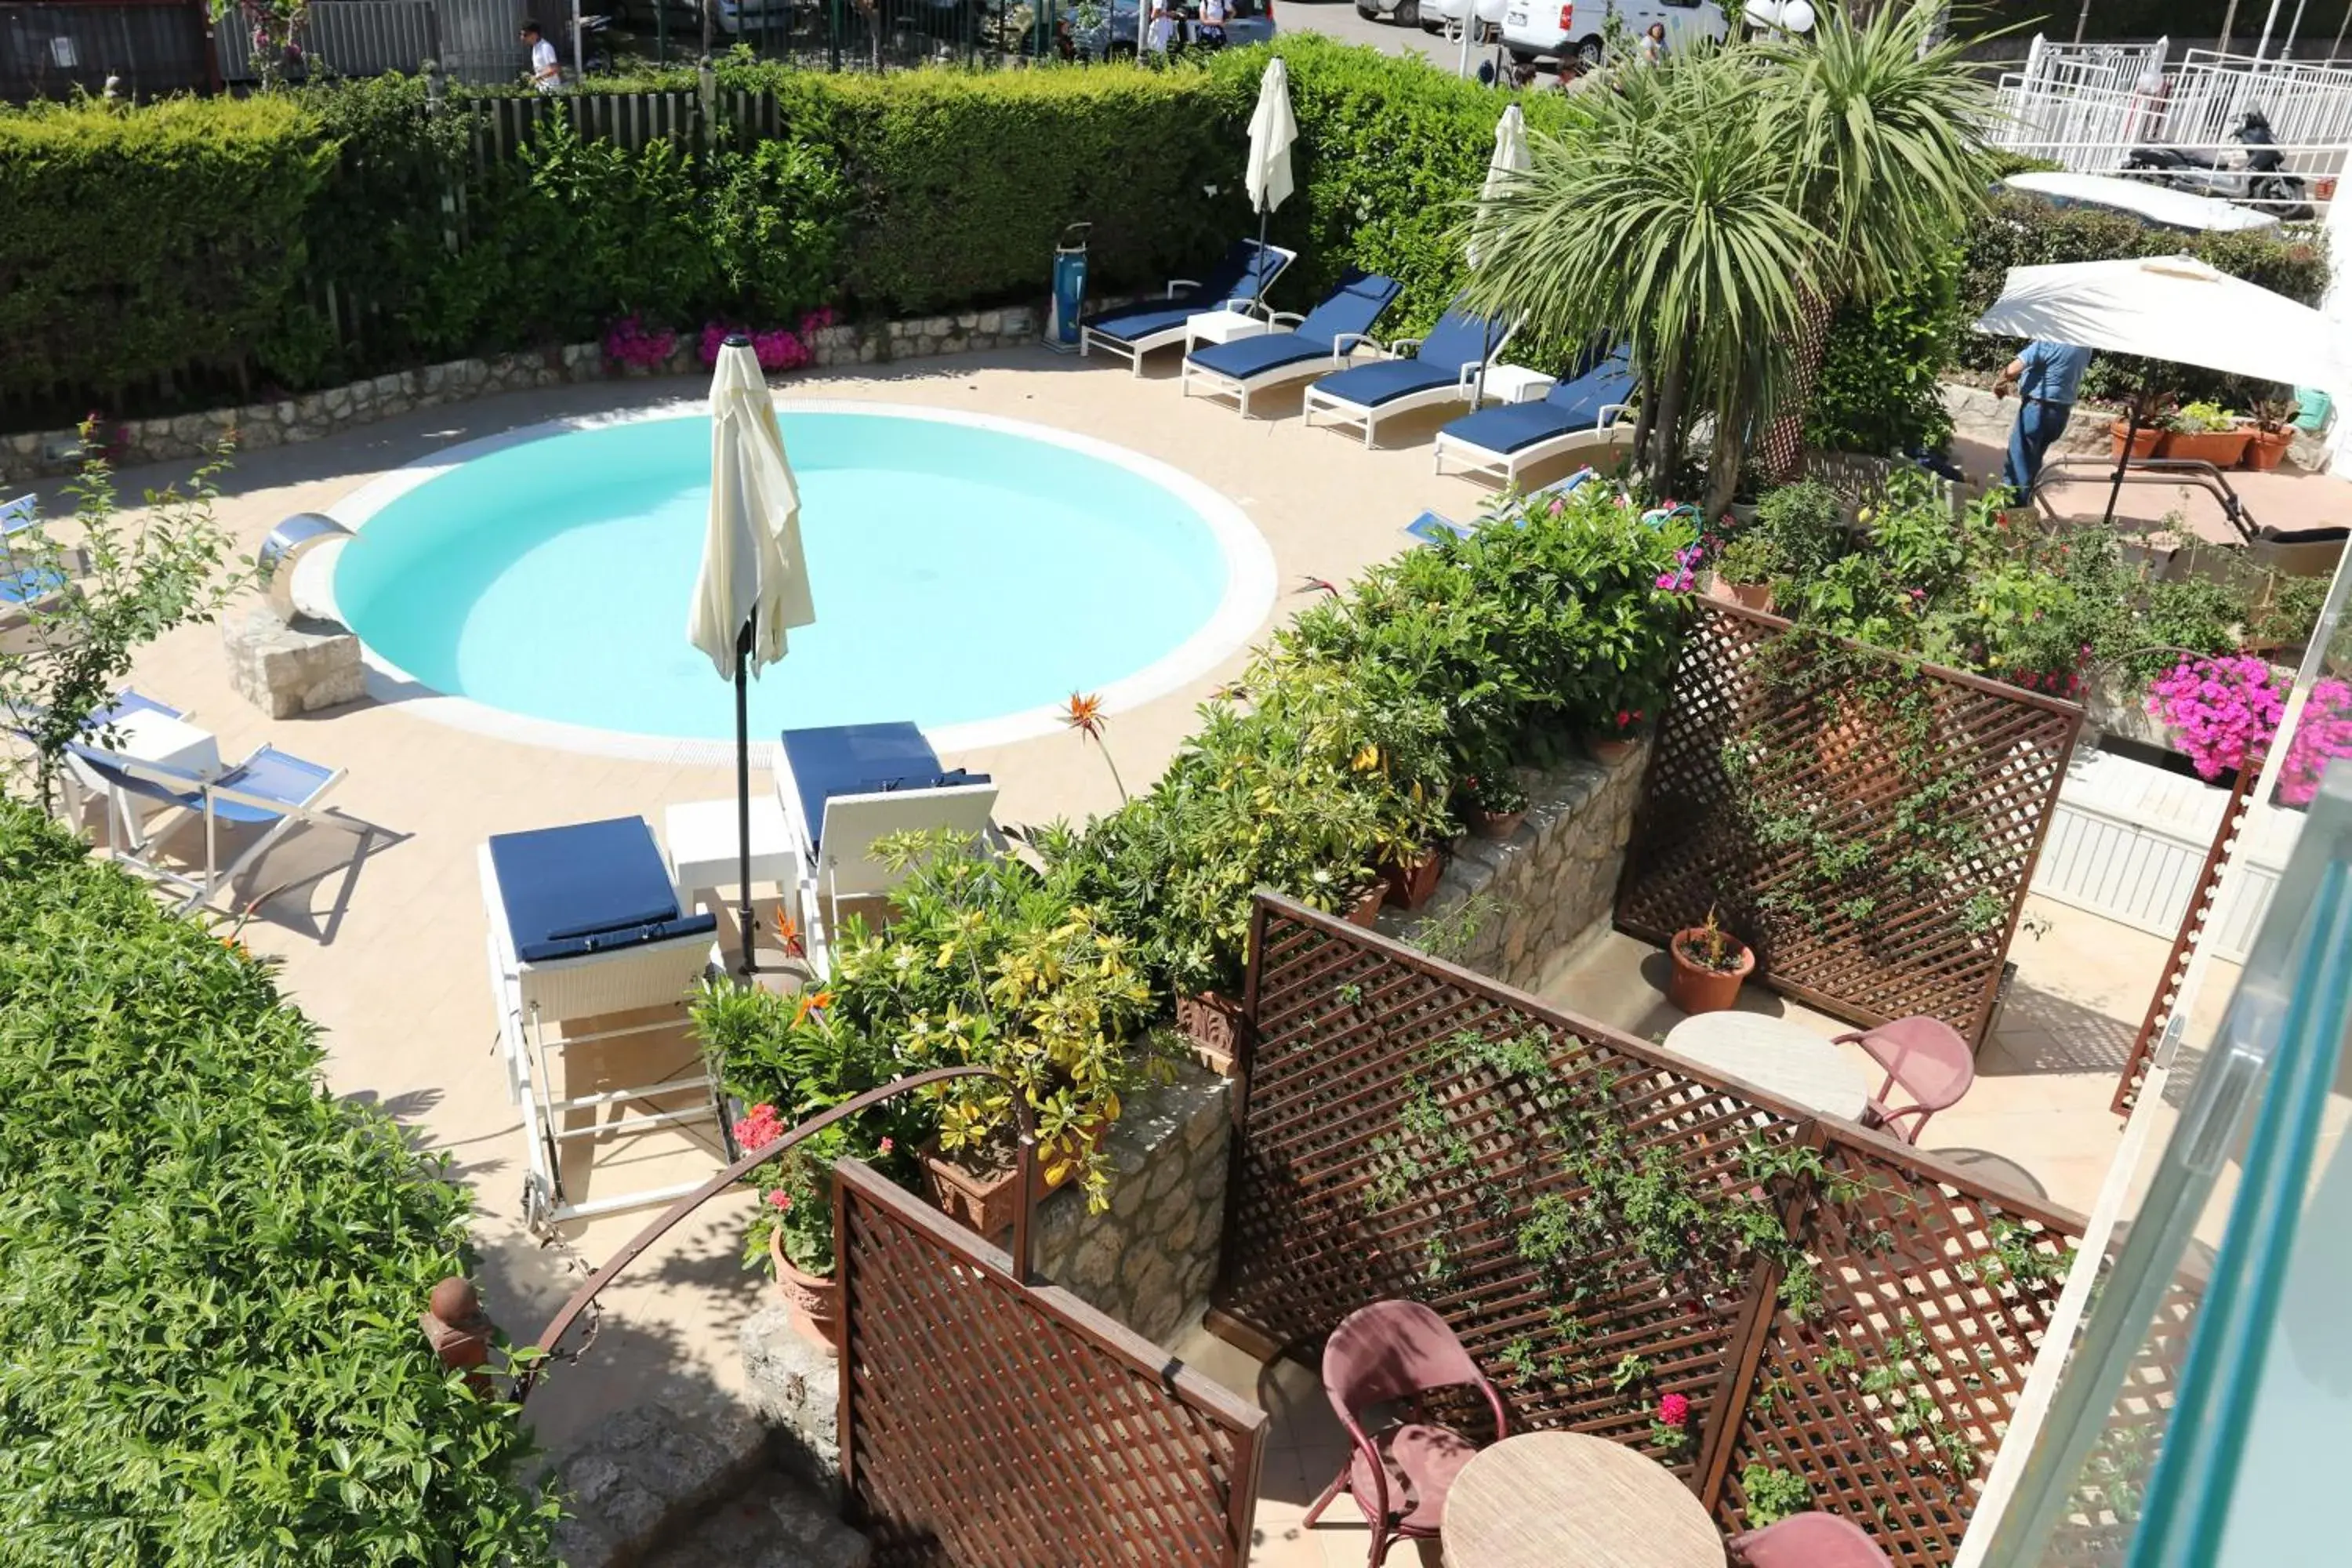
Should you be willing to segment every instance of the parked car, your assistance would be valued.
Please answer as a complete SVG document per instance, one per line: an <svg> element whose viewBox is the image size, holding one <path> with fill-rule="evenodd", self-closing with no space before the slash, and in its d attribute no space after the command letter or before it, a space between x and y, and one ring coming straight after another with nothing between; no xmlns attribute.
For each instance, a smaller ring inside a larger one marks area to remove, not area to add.
<svg viewBox="0 0 2352 1568"><path fill-rule="evenodd" d="M1604 24L1612 10L1622 21L1629 36L1638 37L1658 21L1666 25L1669 49L1681 41L1725 37L1728 29L1724 13L1713 0L1620 0L1613 5L1596 0L1507 0L1503 19L1503 44L1516 61L1525 65L1544 58L1563 62L1574 57L1589 67L1601 63Z"/></svg>
<svg viewBox="0 0 2352 1568"><path fill-rule="evenodd" d="M1422 22L1422 0L1354 0L1357 14L1368 20L1377 20L1385 15L1396 25L1406 26L1419 26Z"/></svg>
<svg viewBox="0 0 2352 1568"><path fill-rule="evenodd" d="M1139 14L1136 0L1113 0L1108 6L1088 6L1081 10L1073 34L1079 55L1091 58L1131 58L1138 51ZM1276 35L1274 0L1227 0L1226 47L1237 47L1271 41ZM1198 0L1181 0L1172 7L1178 26L1176 40L1178 47L1202 47L1207 42L1198 35Z"/></svg>
<svg viewBox="0 0 2352 1568"><path fill-rule="evenodd" d="M1418 0L1418 21L1423 30L1458 41L1465 16L1475 7L1480 26L1473 39L1474 45L1490 41L1499 32L1509 0Z"/></svg>

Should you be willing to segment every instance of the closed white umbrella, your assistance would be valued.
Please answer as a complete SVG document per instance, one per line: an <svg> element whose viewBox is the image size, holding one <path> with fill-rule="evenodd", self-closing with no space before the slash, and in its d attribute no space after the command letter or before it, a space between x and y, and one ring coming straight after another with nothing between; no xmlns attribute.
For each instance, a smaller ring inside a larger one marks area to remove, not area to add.
<svg viewBox="0 0 2352 1568"><path fill-rule="evenodd" d="M1258 99L1248 130L1248 161L1244 177L1245 189L1253 207L1260 216L1258 240L1262 251L1265 244L1268 217L1294 191L1290 149L1298 133L1290 101L1286 68L1280 56L1274 57L1264 69ZM1261 304L1267 270L1261 262L1257 276Z"/></svg>
<svg viewBox="0 0 2352 1568"><path fill-rule="evenodd" d="M814 615L799 531L799 500L768 388L748 337L730 337L718 356L711 389L712 484L703 557L688 623L688 640L735 682L737 724L742 972L753 972L750 870L750 799L747 682L751 675L785 654L787 629L814 623Z"/></svg>
<svg viewBox="0 0 2352 1568"><path fill-rule="evenodd" d="M1483 253L1478 229L1487 219L1489 206L1508 192L1530 167L1531 158L1522 110L1516 101L1507 106L1497 123L1493 152L1481 191L1480 206L1466 249L1467 262L1474 269L1482 264ZM1472 406L1475 412L1482 401L1484 359L1473 382Z"/></svg>
<svg viewBox="0 0 2352 1568"><path fill-rule="evenodd" d="M2254 379L2340 391L2345 384L2344 362L2334 326L2322 312L2185 256L2011 268L2000 296L1975 324L1979 331L2063 343L2200 367ZM2110 493L2109 517L2122 484L2130 445L2127 437ZM2134 408L2130 431L2137 432L2138 410Z"/></svg>
<svg viewBox="0 0 2352 1568"><path fill-rule="evenodd" d="M2036 170L2010 175L2002 183L2011 189L2041 197L2057 205L2090 205L2125 212L2158 225L2195 232L2231 232L2275 227L2281 223L2277 215L2194 194L2117 176Z"/></svg>

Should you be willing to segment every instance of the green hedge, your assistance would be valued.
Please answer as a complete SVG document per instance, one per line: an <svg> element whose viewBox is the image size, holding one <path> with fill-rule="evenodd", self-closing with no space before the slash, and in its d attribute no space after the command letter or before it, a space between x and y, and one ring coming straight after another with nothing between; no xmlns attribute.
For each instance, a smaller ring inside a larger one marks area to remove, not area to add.
<svg viewBox="0 0 2352 1568"><path fill-rule="evenodd" d="M774 98L781 137L758 142L722 127L694 150L660 142L639 150L570 134L563 110L520 155L479 167L463 102L432 115L420 83L398 79L321 86L268 99L178 100L152 108L0 110L0 188L12 219L0 228L0 320L28 350L0 362L0 403L47 397L53 417L78 416L93 398L119 416L158 406L157 377L185 369L242 373L294 390L438 358L590 338L625 313L688 329L713 316L783 325L819 303L888 317L1040 299L1065 225L1087 221L1097 288L1118 291L1194 268L1255 224L1241 188L1244 135L1267 53L1239 49L1198 66L836 75L728 64L720 87ZM1397 275L1406 290L1383 327L1398 334L1424 331L1462 281L1455 230L1484 177L1499 96L1412 62L1305 35L1284 39L1300 127L1297 194L1273 217L1273 237L1302 253L1276 300L1301 309L1350 266ZM1562 112L1558 94L1526 99L1538 130ZM1548 366L1561 356L1544 344L1519 344L1519 356ZM218 402L216 384L189 395Z"/></svg>
<svg viewBox="0 0 2352 1568"><path fill-rule="evenodd" d="M282 997L271 968L157 906L152 895L26 806L0 800L0 1560L26 1563L485 1564L546 1561L547 1525L511 1479L528 1443L514 1408L477 1398L436 1366L415 1323L432 1284L465 1261L468 1199L380 1112L331 1097L319 1085L316 1029Z"/></svg>
<svg viewBox="0 0 2352 1568"><path fill-rule="evenodd" d="M287 315L307 266L304 228L332 160L306 111L284 99L173 100L130 111L83 100L0 113L0 393L126 396L173 372L270 367L299 339Z"/></svg>

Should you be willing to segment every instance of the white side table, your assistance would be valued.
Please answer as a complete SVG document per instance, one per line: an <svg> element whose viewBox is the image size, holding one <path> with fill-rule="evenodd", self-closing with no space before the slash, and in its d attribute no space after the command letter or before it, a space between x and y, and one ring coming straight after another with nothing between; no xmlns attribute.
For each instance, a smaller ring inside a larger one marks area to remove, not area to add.
<svg viewBox="0 0 2352 1568"><path fill-rule="evenodd" d="M665 812L664 836L682 910L691 910L704 892L735 885L740 870L738 802L732 798L670 805ZM788 900L799 879L799 855L791 839L782 807L772 795L755 795L751 803L751 874L753 883L772 882L783 889Z"/></svg>
<svg viewBox="0 0 2352 1568"><path fill-rule="evenodd" d="M1485 374L1481 386L1481 396L1503 403L1517 403L1536 400L1547 395L1556 384L1556 378L1518 366L1502 364L1490 367Z"/></svg>
<svg viewBox="0 0 2352 1568"><path fill-rule="evenodd" d="M1265 334L1272 330L1271 323L1260 316L1235 310L1221 310L1190 316L1186 322L1186 352L1202 343L1219 344Z"/></svg>
<svg viewBox="0 0 2352 1568"><path fill-rule="evenodd" d="M111 723L122 755L209 778L222 772L216 737L187 721L145 708L121 716Z"/></svg>

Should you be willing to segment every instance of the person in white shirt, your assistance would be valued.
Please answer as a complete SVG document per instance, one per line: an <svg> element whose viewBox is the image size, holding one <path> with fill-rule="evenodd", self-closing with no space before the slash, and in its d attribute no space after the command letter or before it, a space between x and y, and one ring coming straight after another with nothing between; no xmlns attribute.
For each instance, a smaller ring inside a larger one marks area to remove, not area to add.
<svg viewBox="0 0 2352 1568"><path fill-rule="evenodd" d="M1165 57L1170 50L1174 37L1176 25L1164 0L1156 0L1151 15L1149 34L1149 47L1153 52Z"/></svg>
<svg viewBox="0 0 2352 1568"><path fill-rule="evenodd" d="M530 78L536 89L542 94L552 94L560 89L562 80L557 52L553 44L545 38L536 20L528 20L521 26L520 35L529 53Z"/></svg>
<svg viewBox="0 0 2352 1568"><path fill-rule="evenodd" d="M1223 46L1226 41L1225 25L1229 16L1227 0L1201 0L1198 12L1198 30L1202 40L1213 47Z"/></svg>

